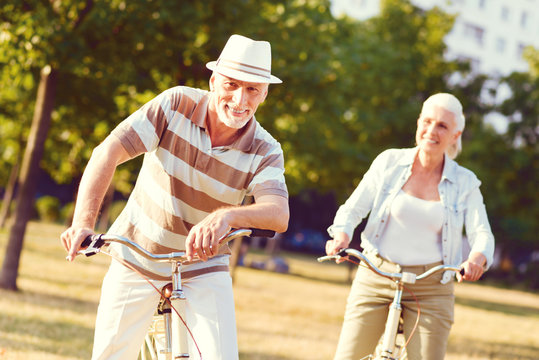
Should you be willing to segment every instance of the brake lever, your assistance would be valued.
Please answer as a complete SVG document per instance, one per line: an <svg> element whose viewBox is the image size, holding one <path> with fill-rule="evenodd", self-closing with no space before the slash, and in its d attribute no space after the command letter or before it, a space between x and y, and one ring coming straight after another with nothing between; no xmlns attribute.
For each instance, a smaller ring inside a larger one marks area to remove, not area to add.
<svg viewBox="0 0 539 360"><path fill-rule="evenodd" d="M100 252L100 248L104 245L104 241L100 238L102 238L103 234L93 234L95 235L90 235L82 242L81 246L86 246L86 248L78 251L78 254L82 254L88 257L92 256Z"/></svg>

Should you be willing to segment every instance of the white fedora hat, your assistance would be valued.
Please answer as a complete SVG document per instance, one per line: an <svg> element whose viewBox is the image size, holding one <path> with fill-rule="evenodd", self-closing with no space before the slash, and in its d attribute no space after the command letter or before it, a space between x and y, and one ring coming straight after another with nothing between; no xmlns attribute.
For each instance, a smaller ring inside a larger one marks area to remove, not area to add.
<svg viewBox="0 0 539 360"><path fill-rule="evenodd" d="M282 81L271 74L271 47L269 42L265 41L256 41L240 35L232 35L228 40L217 61L213 61L206 64L207 68L229 77L242 81L260 83L282 83Z"/></svg>

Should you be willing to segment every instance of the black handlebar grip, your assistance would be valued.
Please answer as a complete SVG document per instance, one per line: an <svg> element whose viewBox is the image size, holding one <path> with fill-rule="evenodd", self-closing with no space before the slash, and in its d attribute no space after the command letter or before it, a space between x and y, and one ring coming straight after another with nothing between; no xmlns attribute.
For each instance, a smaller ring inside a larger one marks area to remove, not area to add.
<svg viewBox="0 0 539 360"><path fill-rule="evenodd" d="M270 230L258 229L250 228L251 232L250 237L266 237L270 238L274 236L275 235L275 231Z"/></svg>
<svg viewBox="0 0 539 360"><path fill-rule="evenodd" d="M346 249L341 249L336 255L343 257L349 256L348 255L346 251Z"/></svg>
<svg viewBox="0 0 539 360"><path fill-rule="evenodd" d="M103 234L94 234L86 237L81 244L81 247L84 248L89 246L93 241L97 241L96 244L96 245L99 249L103 244L104 242L100 239L102 235Z"/></svg>
<svg viewBox="0 0 539 360"><path fill-rule="evenodd" d="M462 269L458 272L463 276L465 275L465 271L464 268L460 268Z"/></svg>

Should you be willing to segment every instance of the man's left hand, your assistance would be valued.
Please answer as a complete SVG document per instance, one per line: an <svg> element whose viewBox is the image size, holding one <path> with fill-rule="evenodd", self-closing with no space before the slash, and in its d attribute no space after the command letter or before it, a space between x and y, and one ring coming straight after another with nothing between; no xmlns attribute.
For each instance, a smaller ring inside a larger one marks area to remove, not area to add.
<svg viewBox="0 0 539 360"><path fill-rule="evenodd" d="M190 231L186 239L185 245L186 247L186 256L191 261L196 253L201 260L206 261L211 257L217 255L220 246L219 241L230 229L230 227L225 219L226 217L226 211L222 210L218 210L208 215L203 221L202 221L193 227Z"/></svg>

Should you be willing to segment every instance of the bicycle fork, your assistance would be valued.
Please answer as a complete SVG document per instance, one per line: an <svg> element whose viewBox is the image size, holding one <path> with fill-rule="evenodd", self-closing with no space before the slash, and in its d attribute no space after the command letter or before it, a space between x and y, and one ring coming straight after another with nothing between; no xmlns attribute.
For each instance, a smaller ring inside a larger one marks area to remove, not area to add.
<svg viewBox="0 0 539 360"><path fill-rule="evenodd" d="M404 286L401 281L396 281L397 289L394 296L393 302L391 303L383 337L381 359L396 359L395 348L396 338L398 330L399 322L402 311L401 300Z"/></svg>

